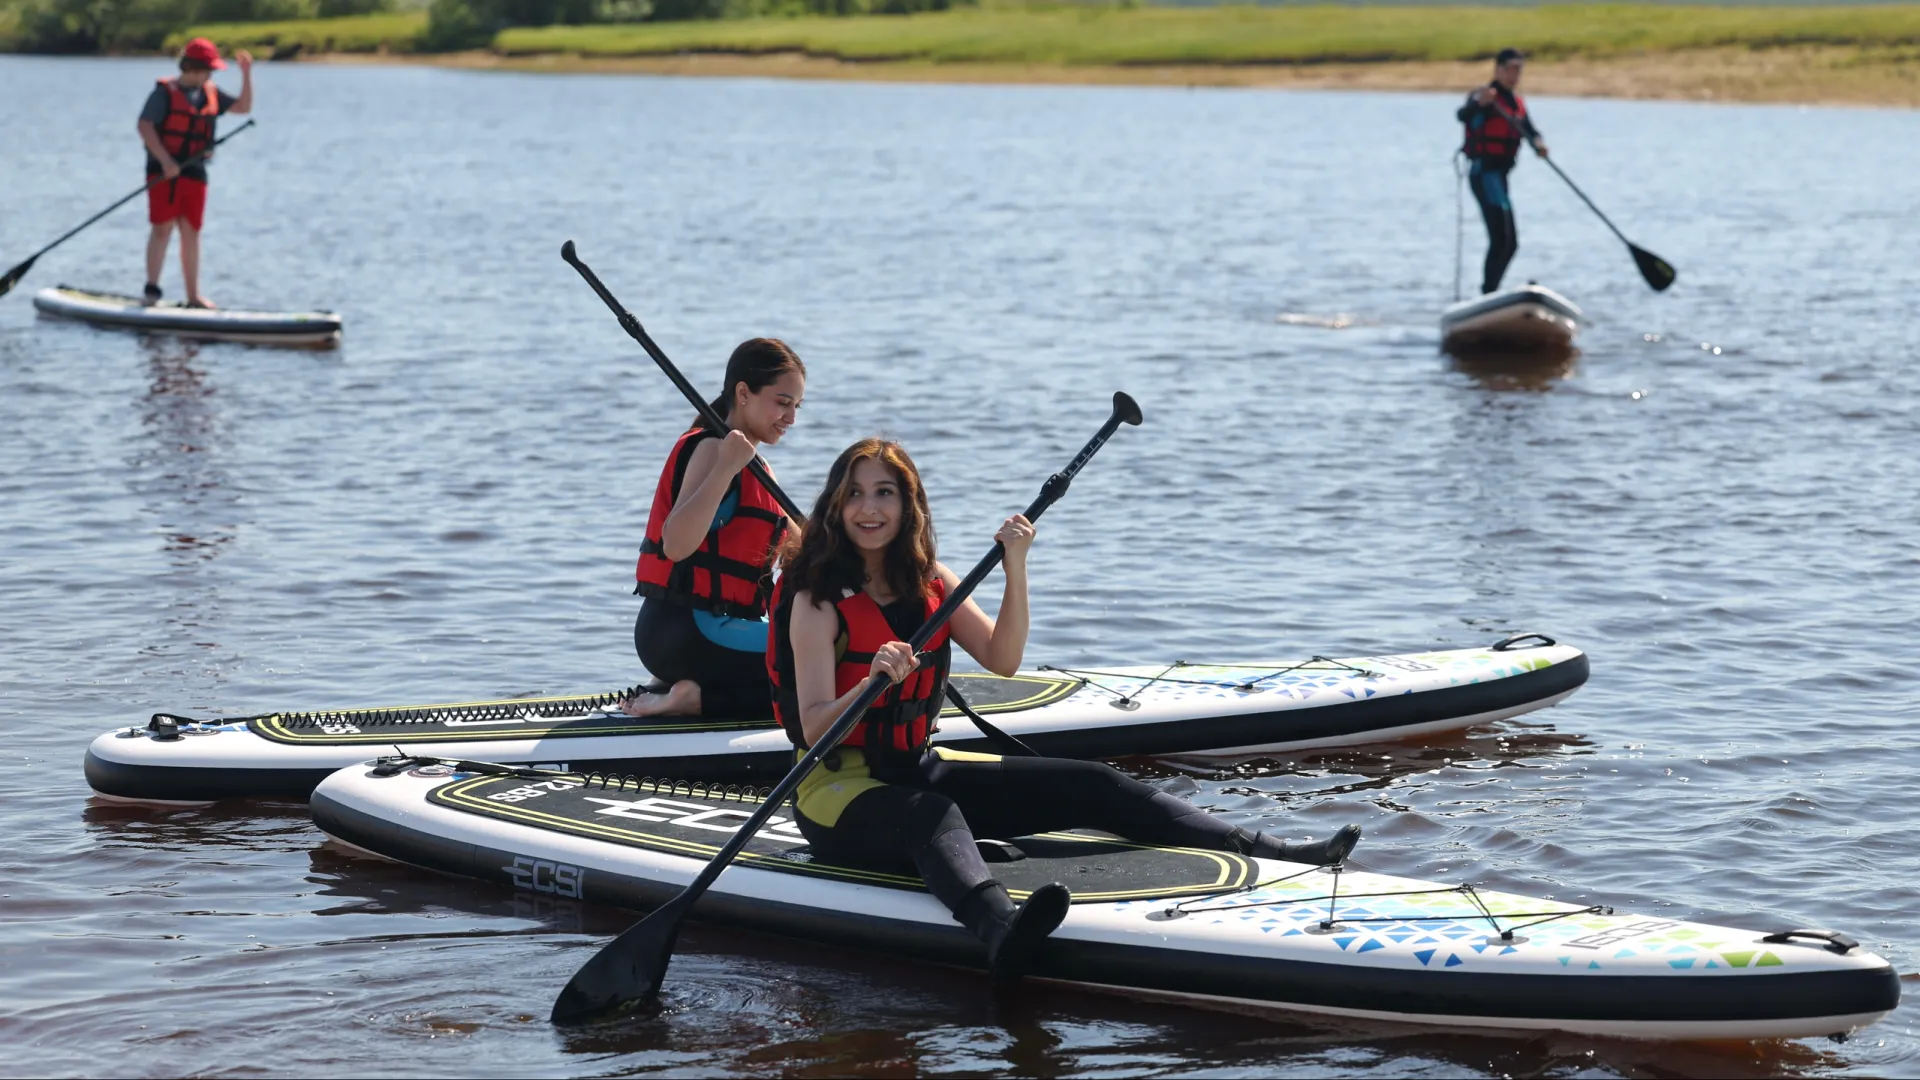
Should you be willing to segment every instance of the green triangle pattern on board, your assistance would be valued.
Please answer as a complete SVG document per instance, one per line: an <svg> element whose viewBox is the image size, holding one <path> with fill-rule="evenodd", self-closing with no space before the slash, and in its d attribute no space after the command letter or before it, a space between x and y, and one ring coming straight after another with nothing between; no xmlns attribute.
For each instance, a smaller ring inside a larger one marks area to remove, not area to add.
<svg viewBox="0 0 1920 1080"><path fill-rule="evenodd" d="M1784 964L1782 960L1770 951L1762 954L1759 959L1755 962L1754 966L1758 967L1767 966L1780 966Z"/></svg>
<svg viewBox="0 0 1920 1080"><path fill-rule="evenodd" d="M1721 954L1722 959L1726 961L1729 966L1736 968L1743 968L1748 966L1754 955L1752 951L1725 953Z"/></svg>

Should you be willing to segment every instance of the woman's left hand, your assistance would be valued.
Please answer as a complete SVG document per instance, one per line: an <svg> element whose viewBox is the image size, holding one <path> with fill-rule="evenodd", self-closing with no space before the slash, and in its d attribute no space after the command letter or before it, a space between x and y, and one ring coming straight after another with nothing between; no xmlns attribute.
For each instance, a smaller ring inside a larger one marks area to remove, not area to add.
<svg viewBox="0 0 1920 1080"><path fill-rule="evenodd" d="M1016 514L1006 520L996 533L994 538L1005 548L1005 554L1008 559L1024 559L1035 538L1035 528L1024 515Z"/></svg>

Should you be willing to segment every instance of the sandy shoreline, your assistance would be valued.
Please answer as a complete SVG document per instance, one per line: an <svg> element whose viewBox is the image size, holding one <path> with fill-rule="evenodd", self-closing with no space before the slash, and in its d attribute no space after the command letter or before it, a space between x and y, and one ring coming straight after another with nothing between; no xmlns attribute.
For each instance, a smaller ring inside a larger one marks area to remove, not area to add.
<svg viewBox="0 0 1920 1080"><path fill-rule="evenodd" d="M1454 92L1487 78L1485 62L1410 62L1290 64L1094 65L905 61L855 62L794 52L755 54L706 52L657 56L597 57L550 53L517 56L479 51L447 54L331 53L300 57L297 62L341 64L411 64L469 69L559 73L621 73L710 77L755 77L935 83L1134 85ZM1920 49L1869 49L1826 45L1765 49L1725 48L1599 58L1575 57L1538 60L1528 68L1527 91L1539 95L1608 98L1920 107Z"/></svg>

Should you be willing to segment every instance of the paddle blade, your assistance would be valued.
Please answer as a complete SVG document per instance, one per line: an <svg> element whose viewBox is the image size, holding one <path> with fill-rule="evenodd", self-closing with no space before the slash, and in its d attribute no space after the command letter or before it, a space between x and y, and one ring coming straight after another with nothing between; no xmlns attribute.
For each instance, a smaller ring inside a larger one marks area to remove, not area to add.
<svg viewBox="0 0 1920 1080"><path fill-rule="evenodd" d="M576 972L554 1002L549 1021L556 1025L576 1025L609 1018L629 1010L655 995L663 982L684 910L680 897L647 916L607 944Z"/></svg>
<svg viewBox="0 0 1920 1080"><path fill-rule="evenodd" d="M0 278L0 296L4 296L11 291L30 269L34 263L37 256L17 265L7 272L4 278Z"/></svg>
<svg viewBox="0 0 1920 1080"><path fill-rule="evenodd" d="M1656 291L1663 291L1675 281L1677 274L1673 267L1659 256L1629 244L1630 251L1637 266L1650 287Z"/></svg>

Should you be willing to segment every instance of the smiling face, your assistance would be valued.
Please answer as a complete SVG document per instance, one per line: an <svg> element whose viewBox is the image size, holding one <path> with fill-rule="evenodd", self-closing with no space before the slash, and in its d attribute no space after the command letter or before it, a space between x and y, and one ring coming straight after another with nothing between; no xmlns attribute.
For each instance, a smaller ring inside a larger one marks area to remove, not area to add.
<svg viewBox="0 0 1920 1080"><path fill-rule="evenodd" d="M803 402L805 387L804 374L790 370L757 391L750 390L745 382L735 383L733 406L727 417L731 425L759 443L776 445L797 419L797 412Z"/></svg>
<svg viewBox="0 0 1920 1080"><path fill-rule="evenodd" d="M863 555L883 553L899 534L904 510L903 484L900 477L890 466L874 458L864 458L854 463L841 516L846 536Z"/></svg>

